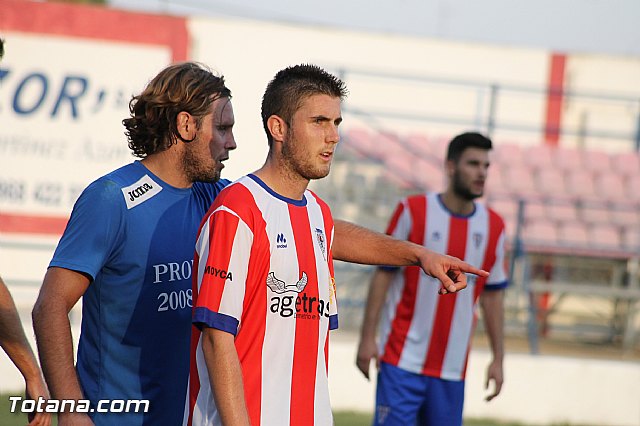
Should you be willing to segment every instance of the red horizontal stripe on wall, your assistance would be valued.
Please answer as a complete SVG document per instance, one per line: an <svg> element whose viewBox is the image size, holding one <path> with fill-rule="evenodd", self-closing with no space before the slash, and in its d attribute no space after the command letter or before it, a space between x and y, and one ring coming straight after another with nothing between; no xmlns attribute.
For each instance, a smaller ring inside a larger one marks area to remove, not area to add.
<svg viewBox="0 0 640 426"><path fill-rule="evenodd" d="M36 216L29 215L7 214L0 213L0 233L31 234L62 235L68 221L68 217Z"/></svg>

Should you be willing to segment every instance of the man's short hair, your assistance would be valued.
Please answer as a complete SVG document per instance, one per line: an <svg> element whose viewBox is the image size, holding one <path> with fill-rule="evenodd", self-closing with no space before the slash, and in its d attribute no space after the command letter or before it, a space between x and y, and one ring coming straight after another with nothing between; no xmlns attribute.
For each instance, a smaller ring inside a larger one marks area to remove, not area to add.
<svg viewBox="0 0 640 426"><path fill-rule="evenodd" d="M277 115L290 125L293 116L307 97L314 95L323 94L339 98L343 100L347 93L346 87L343 81L316 65L310 64L302 64L289 67L279 71L269 83L263 96L261 113L263 124L270 147L272 142L272 137L267 125L268 118L273 115Z"/></svg>
<svg viewBox="0 0 640 426"><path fill-rule="evenodd" d="M459 160L463 152L468 148L477 148L487 150L492 150L492 142L488 137L476 132L467 132L458 135L451 140L448 147L446 159L455 162Z"/></svg>

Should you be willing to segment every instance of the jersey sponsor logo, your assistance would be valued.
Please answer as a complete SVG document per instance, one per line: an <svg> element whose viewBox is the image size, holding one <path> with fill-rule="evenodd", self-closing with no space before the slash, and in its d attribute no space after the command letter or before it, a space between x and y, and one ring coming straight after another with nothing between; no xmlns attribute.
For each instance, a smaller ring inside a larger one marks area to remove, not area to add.
<svg viewBox="0 0 640 426"><path fill-rule="evenodd" d="M186 260L181 262L171 262L153 265L155 278L154 283L171 282L181 280L186 280L191 278L192 272L193 260Z"/></svg>
<svg viewBox="0 0 640 426"><path fill-rule="evenodd" d="M266 281L269 288L276 294L271 299L270 311L275 314L279 314L283 318L293 317L301 319L305 319L318 320L322 317L329 318L330 306L330 302L316 297L309 297L304 291L308 281L307 273L302 272L302 276L297 283L288 285L283 281L277 278L274 272L270 272L267 277ZM297 295L286 295L286 293L293 293Z"/></svg>
<svg viewBox="0 0 640 426"><path fill-rule="evenodd" d="M219 269L215 267L207 265L205 268L204 273L212 276L222 278L220 279L232 281L232 272L223 269Z"/></svg>
<svg viewBox="0 0 640 426"><path fill-rule="evenodd" d="M325 261L327 260L326 253L325 241L324 234L322 229L316 228L315 230L316 234L316 238L319 246L321 250L323 257Z"/></svg>
<svg viewBox="0 0 640 426"><path fill-rule="evenodd" d="M270 272L267 277L266 282L268 287L274 292L280 294L288 292L294 292L299 293L303 291L306 286L308 279L306 273L302 271L302 276L296 284L292 284L288 285L283 281L277 278L274 272Z"/></svg>
<svg viewBox="0 0 640 426"><path fill-rule="evenodd" d="M121 189L123 193L127 205L127 209L130 209L148 200L159 193L162 189L162 187L152 180L149 175L144 175L143 177L133 184Z"/></svg>
<svg viewBox="0 0 640 426"><path fill-rule="evenodd" d="M277 243L276 247L281 249L286 248L287 248L287 241L283 233L279 233L276 238L276 243Z"/></svg>

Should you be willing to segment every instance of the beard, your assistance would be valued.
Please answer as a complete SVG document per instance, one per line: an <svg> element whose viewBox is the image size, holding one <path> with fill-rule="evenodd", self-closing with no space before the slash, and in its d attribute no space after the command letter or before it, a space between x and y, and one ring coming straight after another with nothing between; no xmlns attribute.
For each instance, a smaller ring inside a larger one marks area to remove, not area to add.
<svg viewBox="0 0 640 426"><path fill-rule="evenodd" d="M291 130L290 136L283 141L282 154L282 158L290 173L295 174L307 180L314 180L323 178L329 175L330 167L322 168L313 165L309 158L311 156L301 148L301 144Z"/></svg>
<svg viewBox="0 0 640 426"><path fill-rule="evenodd" d="M478 194L472 192L468 185L466 185L463 183L459 173L456 171L452 178L452 184L453 192L458 196L468 201L471 201L477 198L482 197L483 193Z"/></svg>
<svg viewBox="0 0 640 426"><path fill-rule="evenodd" d="M186 176L188 177L191 182L217 182L220 178L220 171L216 167L216 163L212 158L211 161L212 165L207 165L195 152L191 145L187 144L182 157L182 167Z"/></svg>

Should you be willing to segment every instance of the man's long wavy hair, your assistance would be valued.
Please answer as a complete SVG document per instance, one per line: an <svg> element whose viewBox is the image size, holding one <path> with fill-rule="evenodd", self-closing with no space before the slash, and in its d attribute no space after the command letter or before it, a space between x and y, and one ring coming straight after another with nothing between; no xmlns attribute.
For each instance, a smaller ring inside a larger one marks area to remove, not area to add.
<svg viewBox="0 0 640 426"><path fill-rule="evenodd" d="M211 106L214 101L220 98L231 98L231 92L225 85L224 77L214 75L212 71L202 64L193 62L185 62L171 65L160 72L147 86L142 93L132 98L129 104L130 116L122 121L126 129L125 133L128 140L128 145L135 156L142 158L166 150L179 139L185 142L191 142L182 138L177 129L177 115L182 111L187 112L195 118L197 130L203 117L211 112Z"/></svg>

